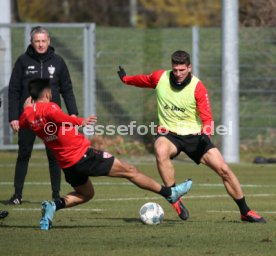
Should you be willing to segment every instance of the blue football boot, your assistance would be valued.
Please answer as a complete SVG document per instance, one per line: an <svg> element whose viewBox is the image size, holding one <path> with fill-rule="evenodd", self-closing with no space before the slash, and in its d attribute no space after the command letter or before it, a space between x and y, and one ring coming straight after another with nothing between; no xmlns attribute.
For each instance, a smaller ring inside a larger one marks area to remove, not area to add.
<svg viewBox="0 0 276 256"><path fill-rule="evenodd" d="M192 185L192 181L191 179L187 179L182 183L179 184L174 187L171 187L171 192L172 190L171 196L170 196L166 198L168 202L172 203L171 204L176 202L191 189Z"/></svg>
<svg viewBox="0 0 276 256"><path fill-rule="evenodd" d="M176 211L179 217L183 220L187 220L189 217L189 212L187 208L184 205L181 199L182 196L184 195L191 189L192 185L192 180L190 179L188 179L182 183L171 188L172 189L172 193L170 197L166 198L171 204L172 206Z"/></svg>
<svg viewBox="0 0 276 256"><path fill-rule="evenodd" d="M52 221L54 217L54 214L56 210L56 206L54 202L50 201L45 201L40 205L42 205L42 209L41 210L42 216L40 222L40 229L43 230L48 230L50 229L52 225Z"/></svg>

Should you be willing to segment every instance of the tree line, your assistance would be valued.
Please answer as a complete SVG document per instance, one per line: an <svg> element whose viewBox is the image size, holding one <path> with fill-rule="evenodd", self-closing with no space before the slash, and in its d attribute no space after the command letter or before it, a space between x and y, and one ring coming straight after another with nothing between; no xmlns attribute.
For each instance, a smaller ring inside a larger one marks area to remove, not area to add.
<svg viewBox="0 0 276 256"><path fill-rule="evenodd" d="M117 26L128 27L133 25L131 22L131 15L135 15L135 26L139 28L170 27L179 27L196 25L201 26L219 26L221 23L221 0L135 0L135 13L131 12L131 0L34 0L11 0L13 22L93 22L100 26ZM276 26L276 0L239 0L239 18L241 26Z"/></svg>

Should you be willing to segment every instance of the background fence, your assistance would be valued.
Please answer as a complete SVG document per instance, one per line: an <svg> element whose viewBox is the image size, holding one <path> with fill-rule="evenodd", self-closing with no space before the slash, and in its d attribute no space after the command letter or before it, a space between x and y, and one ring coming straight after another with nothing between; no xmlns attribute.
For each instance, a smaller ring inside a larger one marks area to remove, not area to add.
<svg viewBox="0 0 276 256"><path fill-rule="evenodd" d="M9 33L11 38L10 64L8 58L5 59L5 63L3 63L4 58L0 58L0 67L9 65L12 66L20 55L24 53L30 42L30 31L33 26L41 25L49 29L51 37L51 44L55 47L55 52L64 58L70 72L79 111L81 115L87 115L92 112L96 112L95 94L95 51L95 24L43 24L16 24L6 25L0 24L0 29L5 29L4 34L2 30L1 36L4 37ZM7 79L1 79L0 86L0 97L4 99L3 107L0 110L0 126L1 130L0 143L0 149L15 149L17 146L17 135L14 135L9 128L8 119L8 86L6 83ZM0 38L1 51L7 51L4 38ZM1 74L2 78L11 75L3 72L4 71L10 71L10 69L3 69ZM38 139L36 147L44 147Z"/></svg>
<svg viewBox="0 0 276 256"><path fill-rule="evenodd" d="M152 120L156 121L156 108L153 90L148 90L124 86L116 76L117 64L123 65L128 74L149 73L157 69L170 68L170 54L177 49L184 49L192 53L192 28L147 29L143 30L104 28L97 28L97 58L96 62L97 80L98 115L105 118L104 122L113 122L125 120L129 116L138 120L143 123L148 123ZM259 147L267 147L272 151L276 144L276 118L275 114L276 100L276 33L275 28L241 28L239 33L240 37L240 119L241 146L244 150ZM199 51L198 68L201 80L205 83L209 91L211 100L213 113L216 125L221 124L221 28L199 28ZM215 143L220 145L220 136L214 136ZM106 91L114 96L111 100L105 95ZM121 109L117 112L117 104Z"/></svg>
<svg viewBox="0 0 276 256"><path fill-rule="evenodd" d="M128 74L149 73L155 70L170 68L170 56L173 51L183 48L192 54L192 28L146 29L96 27L96 44L94 50L92 42L90 52L84 52L84 36L83 29L73 28L49 28L52 35L52 44L55 48L57 53L63 56L69 68L72 79L80 114L84 114L84 95L89 96L83 93L84 73L83 65L85 56L94 52L95 60L91 59L92 63L95 62L96 96L96 109L100 124L128 125L133 119L139 124L148 124L153 121L157 123L156 116L156 104L153 90L148 90L130 87L123 85L117 75L118 65L122 65ZM241 148L247 150L261 147L270 150L275 149L276 141L276 119L275 115L276 99L276 28L241 28L240 33L240 122ZM199 28L198 53L198 70L201 79L207 87L210 95L215 125L221 124L221 28ZM12 28L12 62L25 50L23 28ZM131 136L130 140L134 138L148 142L152 140L152 136ZM214 138L215 144L220 145L220 137L215 134ZM88 70L92 82L93 80L93 70ZM13 144L17 140L13 138Z"/></svg>

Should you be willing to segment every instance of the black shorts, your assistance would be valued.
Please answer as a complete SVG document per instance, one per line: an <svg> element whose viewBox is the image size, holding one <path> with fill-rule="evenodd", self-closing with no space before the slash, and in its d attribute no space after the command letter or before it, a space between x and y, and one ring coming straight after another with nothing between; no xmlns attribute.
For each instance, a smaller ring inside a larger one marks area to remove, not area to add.
<svg viewBox="0 0 276 256"><path fill-rule="evenodd" d="M177 149L177 154L171 158L175 158L181 152L182 152L186 153L189 157L191 159L196 163L199 164L202 157L208 150L215 147L214 145L206 134L196 135L178 135L170 132L166 134L157 134L156 139L160 137L165 137L175 145Z"/></svg>
<svg viewBox="0 0 276 256"><path fill-rule="evenodd" d="M73 187L81 186L87 182L89 176L108 176L113 164L115 157L109 154L109 153L98 150L91 148L89 148L82 158L74 165L68 168L64 168L63 171L64 172L66 181Z"/></svg>

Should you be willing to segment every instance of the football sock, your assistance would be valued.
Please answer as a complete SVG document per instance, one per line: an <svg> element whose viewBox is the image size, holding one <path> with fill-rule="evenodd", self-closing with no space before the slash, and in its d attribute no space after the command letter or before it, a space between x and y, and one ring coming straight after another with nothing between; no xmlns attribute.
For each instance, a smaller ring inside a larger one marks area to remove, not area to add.
<svg viewBox="0 0 276 256"><path fill-rule="evenodd" d="M64 198L57 198L59 199L55 199L54 202L56 206L56 211L60 210L61 209L65 208L65 202Z"/></svg>
<svg viewBox="0 0 276 256"><path fill-rule="evenodd" d="M240 199L234 199L234 200L238 206L241 214L245 216L250 210L250 209L247 205L245 199L245 197L244 197Z"/></svg>
<svg viewBox="0 0 276 256"><path fill-rule="evenodd" d="M160 190L159 194L166 198L170 196L171 196L171 187L169 187L161 186L161 190Z"/></svg>

